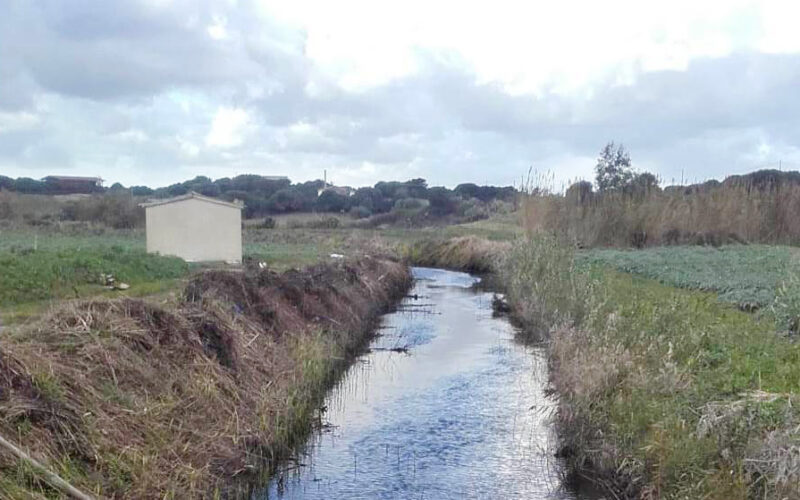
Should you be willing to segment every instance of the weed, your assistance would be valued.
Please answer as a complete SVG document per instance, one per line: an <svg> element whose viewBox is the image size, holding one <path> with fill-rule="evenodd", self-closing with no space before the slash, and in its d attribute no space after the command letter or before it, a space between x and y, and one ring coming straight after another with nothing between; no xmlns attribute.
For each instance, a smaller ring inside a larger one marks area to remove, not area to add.
<svg viewBox="0 0 800 500"><path fill-rule="evenodd" d="M541 236L518 243L509 253L503 271L510 283L509 298L522 317L537 326L548 323L554 326L549 335L551 382L559 397L558 423L565 453L574 468L594 470L623 497L639 496L663 498L743 498L756 494L767 497L796 484L792 447L768 448L769 437L775 430L795 436L798 414L791 400L800 387L800 345L775 334L776 325L769 315L756 316L727 307L709 293L674 288L647 279L587 265L575 266L569 249Z"/></svg>

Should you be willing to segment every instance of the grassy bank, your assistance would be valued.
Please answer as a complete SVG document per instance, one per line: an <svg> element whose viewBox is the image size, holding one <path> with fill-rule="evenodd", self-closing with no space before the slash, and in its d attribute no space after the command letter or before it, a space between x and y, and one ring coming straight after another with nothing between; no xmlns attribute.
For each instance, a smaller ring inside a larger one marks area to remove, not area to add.
<svg viewBox="0 0 800 500"><path fill-rule="evenodd" d="M389 261L365 258L282 273L252 270L246 272L208 271L191 279L177 308L167 309L135 298L64 303L34 325L7 331L0 341L0 431L75 486L103 497L134 498L182 498L232 494L245 491L271 461L285 454L308 430L317 405L331 381L368 337L374 318L406 291L410 278L405 266ZM54 494L28 467L0 452L0 495L15 498Z"/></svg>
<svg viewBox="0 0 800 500"><path fill-rule="evenodd" d="M777 326L768 316L757 317L720 303L714 294L678 289L649 280L598 267L578 267L570 250L545 237L538 236L518 241L500 266L512 305L527 323L549 331L551 382L559 396L558 422L565 455L576 471L585 472L603 482L622 498L798 498L800 475L797 395L800 388L800 345L776 334Z"/></svg>
<svg viewBox="0 0 800 500"><path fill-rule="evenodd" d="M780 315L744 313L727 301L752 291L759 268L767 267L759 289L773 297L781 266L791 256L784 247L739 247L721 250L680 248L665 262L657 259L665 250L651 250L640 254L591 250L578 258L573 250L551 238L536 236L499 246L473 238L418 243L408 249L407 256L413 264L466 269L494 270L513 307L513 313L534 341L543 341L549 351L551 383L560 400L556 420L561 438L561 452L575 473L598 482L619 498L709 498L713 499L800 498L800 484L798 392L800 388L800 345L779 333L783 329ZM637 272L630 261L656 274L663 283L616 269ZM719 300L718 293L691 289L701 287L730 293ZM679 271L681 262L698 273ZM685 277L685 281L669 280L672 274ZM701 273L707 265L718 272Z"/></svg>

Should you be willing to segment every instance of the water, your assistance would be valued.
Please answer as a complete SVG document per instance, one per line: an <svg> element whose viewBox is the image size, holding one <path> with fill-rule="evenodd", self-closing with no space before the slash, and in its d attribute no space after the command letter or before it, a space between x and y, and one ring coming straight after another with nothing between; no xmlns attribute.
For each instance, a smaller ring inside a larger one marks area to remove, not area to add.
<svg viewBox="0 0 800 500"><path fill-rule="evenodd" d="M372 344L371 351L360 358L326 400L322 429L311 438L305 450L276 474L269 486L255 498L268 499L448 499L477 498L577 499L588 498L561 486L561 464L553 457L555 437L550 423L554 402L543 394L546 380L546 361L540 348L522 346L513 340L514 329L505 319L492 317L491 294L474 290L477 279L467 274L424 268L414 268L415 287L396 312L384 316L380 336Z"/></svg>

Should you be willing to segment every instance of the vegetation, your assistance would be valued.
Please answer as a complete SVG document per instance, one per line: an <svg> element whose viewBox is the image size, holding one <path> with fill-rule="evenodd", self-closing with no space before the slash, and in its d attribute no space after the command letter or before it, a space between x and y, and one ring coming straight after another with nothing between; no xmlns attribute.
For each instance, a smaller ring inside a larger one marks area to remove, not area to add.
<svg viewBox="0 0 800 500"><path fill-rule="evenodd" d="M639 250L596 249L579 253L577 260L591 264L603 264L618 270L648 277L671 286L716 292L721 300L732 303L747 311L767 307L774 303L777 290L793 272L797 272L797 253L789 247L754 245L734 245L717 248L705 247L662 247Z"/></svg>
<svg viewBox="0 0 800 500"><path fill-rule="evenodd" d="M0 339L0 431L83 491L105 498L215 498L246 494L248 487L268 471L267 466L305 438L326 389L367 339L375 317L405 292L411 278L405 268L396 263L371 258L326 264L282 274L250 267L246 272L208 271L190 279L177 306L168 308L132 298L64 303L36 323L8 330ZM0 497L55 496L55 492L24 466L0 453Z"/></svg>
<svg viewBox="0 0 800 500"><path fill-rule="evenodd" d="M75 251L67 250L54 251L48 250L13 252L0 252L0 267L3 271L0 275L0 307L38 300L57 298L78 297L87 285L95 285L98 289L105 283L101 275L113 275L115 279L131 284L178 278L188 273L188 266L182 259L148 254L143 251L129 250L119 247L111 247L104 249Z"/></svg>
<svg viewBox="0 0 800 500"><path fill-rule="evenodd" d="M677 289L653 281L592 266L577 266L570 250L553 239L541 235L517 241L500 267L511 303L522 321L548 330L552 381L560 400L558 419L563 441L563 451L576 470L588 470L623 497L690 498L789 498L800 486L800 468L793 457L799 443L797 406L800 381L800 345L776 334L776 325L767 317L758 317L724 306L708 293Z"/></svg>
<svg viewBox="0 0 800 500"><path fill-rule="evenodd" d="M231 178L212 179L202 176L165 187L153 189L145 186L125 187L118 183L93 196L84 195L58 203L59 209L34 219L48 225L56 221L90 221L116 228L128 228L142 225L143 211L137 208L137 204L149 197L163 198L182 195L194 191L204 195L229 200L239 199L245 203L244 215L248 218L261 217L268 215L305 212L340 213L352 212L355 218L364 218L372 215L398 212L400 217L407 217L410 211L423 204L433 216L463 215L466 210L473 206L472 218L476 216L475 206L482 207L481 215L489 213L488 205L499 202L512 204L518 192L512 187L479 186L474 184L461 184L452 190L444 187L428 188L425 179L413 179L406 182L379 182L373 186L356 189L345 187L332 188L320 180L293 184L289 179L248 175L242 175ZM47 183L28 179L0 178L0 220L19 219L26 211L18 205L34 194L38 198L57 193L48 191ZM470 205L462 207L463 202Z"/></svg>
<svg viewBox="0 0 800 500"><path fill-rule="evenodd" d="M656 177L648 173L638 173L632 168L630 157L623 147L609 143L601 152L596 168L596 192L590 182L581 181L572 185L559 195L545 186L531 186L524 207L527 228L554 234L581 247L613 246L620 247L637 247L668 245L702 245L717 246L727 243L755 242L775 244L800 244L800 219L796 215L800 210L800 172L785 172L766 170L729 177L722 182L714 180L699 185L659 187Z"/></svg>

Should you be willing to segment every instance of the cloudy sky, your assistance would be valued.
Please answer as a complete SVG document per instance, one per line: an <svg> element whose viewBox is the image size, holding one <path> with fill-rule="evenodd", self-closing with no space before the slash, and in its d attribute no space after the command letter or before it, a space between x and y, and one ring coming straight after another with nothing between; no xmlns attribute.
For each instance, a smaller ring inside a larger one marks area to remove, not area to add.
<svg viewBox="0 0 800 500"><path fill-rule="evenodd" d="M336 184L365 185L384 180L424 177L432 184L454 185L463 182L517 184L531 167L555 185L590 175L597 151L609 140L624 141L637 167L658 173L665 181L719 177L781 162L784 168L800 168L800 8L797 2L697 1L483 1L219 1L4 0L0 26L0 175L40 177L50 174L102 176L109 183L164 185L200 175L216 178L244 173L287 175L297 182L321 177L324 168Z"/></svg>

